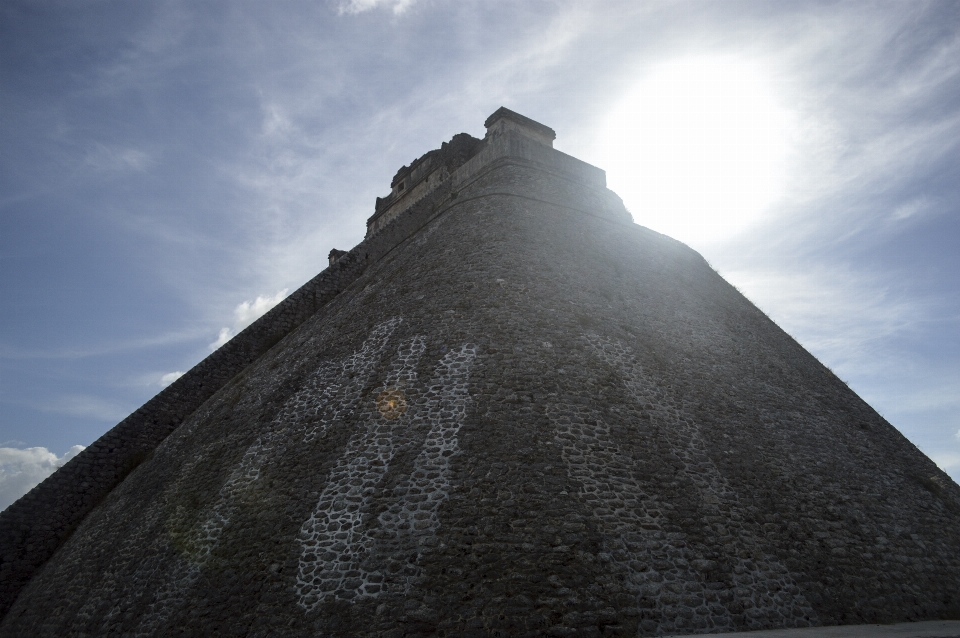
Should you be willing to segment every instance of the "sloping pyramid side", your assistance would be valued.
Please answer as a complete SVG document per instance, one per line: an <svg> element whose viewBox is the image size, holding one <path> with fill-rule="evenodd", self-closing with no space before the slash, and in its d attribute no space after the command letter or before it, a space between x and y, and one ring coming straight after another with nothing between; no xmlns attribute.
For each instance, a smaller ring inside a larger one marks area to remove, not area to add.
<svg viewBox="0 0 960 638"><path fill-rule="evenodd" d="M522 150L486 161L438 201L431 221L370 266L318 311L203 403L100 503L30 581L0 626L0 635L163 635L175 629L198 635L636 635L944 618L960 614L960 488L834 376L682 244L621 220L609 195Z"/></svg>

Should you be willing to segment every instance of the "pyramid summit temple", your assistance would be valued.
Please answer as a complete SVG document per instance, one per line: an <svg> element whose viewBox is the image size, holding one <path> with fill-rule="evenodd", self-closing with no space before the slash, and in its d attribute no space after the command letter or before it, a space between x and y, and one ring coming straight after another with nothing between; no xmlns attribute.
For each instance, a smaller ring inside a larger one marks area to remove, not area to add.
<svg viewBox="0 0 960 638"><path fill-rule="evenodd" d="M647 636L960 619L960 486L685 245L635 224L600 169L553 149L554 130L502 107L488 118L483 140L462 133L399 170L368 220L365 239L350 251L332 250L326 269L99 439L0 515L0 636Z"/></svg>

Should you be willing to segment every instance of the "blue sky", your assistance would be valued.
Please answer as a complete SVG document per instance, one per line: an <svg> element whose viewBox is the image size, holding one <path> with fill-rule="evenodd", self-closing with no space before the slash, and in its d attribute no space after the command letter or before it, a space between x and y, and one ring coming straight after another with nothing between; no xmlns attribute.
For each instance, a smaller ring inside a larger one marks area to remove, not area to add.
<svg viewBox="0 0 960 638"><path fill-rule="evenodd" d="M956 479L960 479L960 92L960 2L650 2L410 0L203 2L5 1L0 16L0 508L113 425L234 333L323 268L330 247L349 249L361 239L376 196L386 194L396 169L462 131L482 137L484 118L503 104L557 130L557 148L605 169L636 221L687 242Z"/></svg>

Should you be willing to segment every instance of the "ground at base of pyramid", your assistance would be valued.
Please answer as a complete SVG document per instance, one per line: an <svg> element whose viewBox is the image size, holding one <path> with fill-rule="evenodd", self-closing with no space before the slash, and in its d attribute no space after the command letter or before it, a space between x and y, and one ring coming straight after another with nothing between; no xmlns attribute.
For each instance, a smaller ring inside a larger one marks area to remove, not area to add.
<svg viewBox="0 0 960 638"><path fill-rule="evenodd" d="M399 171L369 220L366 239L349 251L331 250L329 267L0 514L0 636L120 635L375 636L641 636L809 629L797 637L857 626L960 619L960 487L844 384L683 244L634 224L619 198L606 188L604 172L552 148L553 130L505 108L488 117L483 140L462 133Z"/></svg>
<svg viewBox="0 0 960 638"><path fill-rule="evenodd" d="M960 638L960 621L922 621L909 623L899 623L888 625L852 625L790 629L761 630L746 632L711 634L717 638ZM674 638L689 638L690 635L684 636L675 635Z"/></svg>

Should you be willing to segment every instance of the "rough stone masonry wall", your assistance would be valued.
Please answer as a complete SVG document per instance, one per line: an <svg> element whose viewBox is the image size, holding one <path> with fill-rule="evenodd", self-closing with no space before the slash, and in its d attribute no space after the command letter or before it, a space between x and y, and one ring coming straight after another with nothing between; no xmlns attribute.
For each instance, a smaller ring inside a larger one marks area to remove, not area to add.
<svg viewBox="0 0 960 638"><path fill-rule="evenodd" d="M51 556L82 520L129 472L151 455L155 447L206 400L357 277L369 261L369 253L361 249L350 252L287 298L263 317L199 363L186 374L166 388L0 514L0 614L5 613L34 571Z"/></svg>
<svg viewBox="0 0 960 638"><path fill-rule="evenodd" d="M960 615L960 488L818 362L726 283L693 250L602 212L604 198L526 163L506 158L475 174L428 224L369 267L349 286L195 411L85 519L53 559L41 568L0 625L0 636L148 635L355 636L575 636L642 635L942 618ZM399 397L406 408L385 407L384 397Z"/></svg>
<svg viewBox="0 0 960 638"><path fill-rule="evenodd" d="M88 513L136 467L151 455L156 446L217 391L348 286L371 264L381 259L401 242L419 229L451 202L451 184L448 180L373 236L366 239L251 325L125 419L52 475L0 514L0 618L5 613L38 567L51 557ZM459 189L486 167L475 162L467 170L455 173ZM500 146L495 154L487 153L485 162L489 164L510 151L509 146Z"/></svg>

